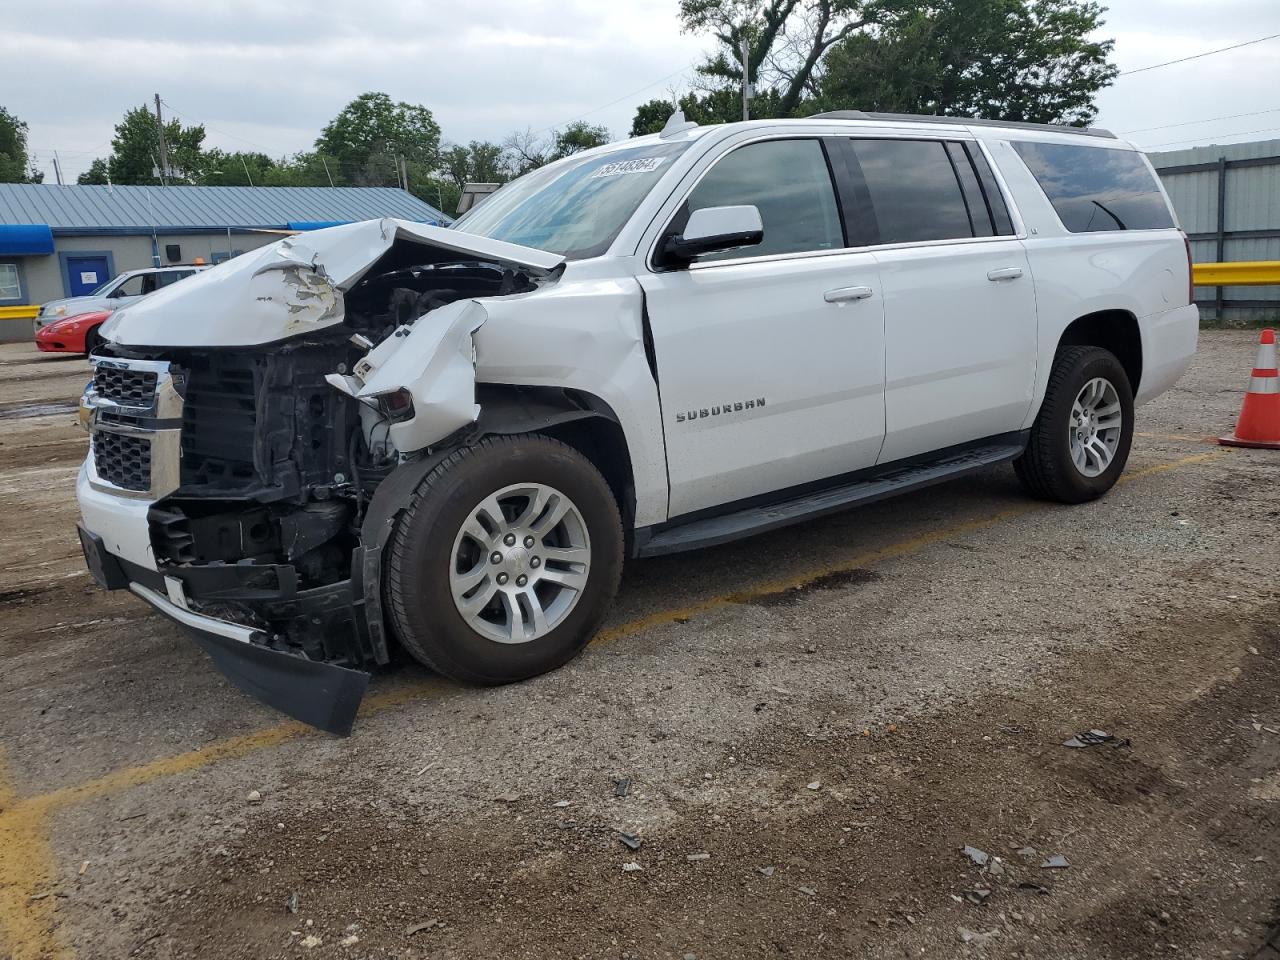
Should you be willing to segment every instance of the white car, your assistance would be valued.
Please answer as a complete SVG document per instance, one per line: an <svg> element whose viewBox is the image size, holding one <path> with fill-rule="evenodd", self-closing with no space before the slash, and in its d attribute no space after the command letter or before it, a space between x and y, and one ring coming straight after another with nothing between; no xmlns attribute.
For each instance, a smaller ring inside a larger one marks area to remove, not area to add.
<svg viewBox="0 0 1280 960"><path fill-rule="evenodd" d="M208 269L207 265L194 264L176 266L145 268L121 273L85 296L58 299L44 303L34 321L34 330L37 334L44 326L67 317L107 310L117 309L202 270Z"/></svg>
<svg viewBox="0 0 1280 960"><path fill-rule="evenodd" d="M93 439L78 485L86 561L104 587L127 588L192 631L233 680L292 715L330 730L348 730L370 670L387 662L394 642L439 672L472 684L515 682L565 664L592 639L614 596L624 560L718 544L1010 461L1032 495L1078 504L1105 494L1125 467L1138 405L1168 389L1191 362L1199 331L1186 240L1149 161L1131 145L1100 130L844 113L701 128L675 117L664 132L575 155L510 183L448 230L387 219L315 231L246 254L113 314L81 412Z"/></svg>

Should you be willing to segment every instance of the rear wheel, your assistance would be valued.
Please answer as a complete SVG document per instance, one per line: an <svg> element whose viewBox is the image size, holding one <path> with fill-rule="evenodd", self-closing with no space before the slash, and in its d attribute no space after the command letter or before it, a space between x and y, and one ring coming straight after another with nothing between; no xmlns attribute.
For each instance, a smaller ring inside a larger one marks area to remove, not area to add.
<svg viewBox="0 0 1280 960"><path fill-rule="evenodd" d="M1134 419L1133 392L1123 367L1113 353L1099 347L1075 346L1062 349L1056 358L1042 406L1034 424L1026 452L1014 462L1015 471L1026 488L1035 496L1067 503L1081 503L1105 494L1115 483L1124 469L1131 445Z"/></svg>
<svg viewBox="0 0 1280 960"><path fill-rule="evenodd" d="M617 506L610 488L595 467L573 448L544 436L489 438L453 454L424 478L390 542L387 566L387 600L393 628L402 645L423 664L463 682L498 684L521 680L557 668L575 656L591 640L614 597L622 568L623 534Z"/></svg>

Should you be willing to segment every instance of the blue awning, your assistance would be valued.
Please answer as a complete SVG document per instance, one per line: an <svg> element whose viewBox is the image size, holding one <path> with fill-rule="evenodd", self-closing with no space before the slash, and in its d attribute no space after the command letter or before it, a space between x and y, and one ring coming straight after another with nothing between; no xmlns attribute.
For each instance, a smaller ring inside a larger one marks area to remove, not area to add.
<svg viewBox="0 0 1280 960"><path fill-rule="evenodd" d="M51 255L55 251L53 236L50 226L43 224L0 224L0 255Z"/></svg>
<svg viewBox="0 0 1280 960"><path fill-rule="evenodd" d="M292 221L287 223L287 228L291 230L304 231L317 230L349 223L352 221Z"/></svg>

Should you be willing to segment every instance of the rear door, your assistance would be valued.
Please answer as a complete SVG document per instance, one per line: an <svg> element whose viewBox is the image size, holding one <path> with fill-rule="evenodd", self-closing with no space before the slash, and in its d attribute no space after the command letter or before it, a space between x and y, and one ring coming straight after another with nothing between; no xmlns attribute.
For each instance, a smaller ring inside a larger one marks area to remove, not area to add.
<svg viewBox="0 0 1280 960"><path fill-rule="evenodd" d="M874 465L884 434L884 328L877 268L871 253L848 251L837 193L823 140L816 137L788 137L744 143L721 155L694 185L665 232L678 232L692 209L751 203L759 208L765 228L762 245L708 256L687 268L641 274L655 353L668 458L671 517L717 507Z"/></svg>
<svg viewBox="0 0 1280 960"><path fill-rule="evenodd" d="M1014 431L1021 427L1032 401L1036 369L1037 313L1034 286L1027 258L996 180L977 142L934 139L851 138L845 141L852 174L861 181L865 202L858 215L875 223L872 242L884 298L886 367L886 436L879 460L885 463Z"/></svg>

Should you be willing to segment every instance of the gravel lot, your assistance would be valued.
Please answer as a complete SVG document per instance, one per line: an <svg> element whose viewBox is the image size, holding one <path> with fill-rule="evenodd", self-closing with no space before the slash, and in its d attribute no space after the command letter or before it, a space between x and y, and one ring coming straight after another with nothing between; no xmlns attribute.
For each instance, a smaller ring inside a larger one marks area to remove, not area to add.
<svg viewBox="0 0 1280 960"><path fill-rule="evenodd" d="M1204 441L1233 424L1255 350L1255 332L1210 331L1181 385L1141 411L1127 478L1102 502L1070 509L1026 500L1008 467L735 545L631 565L609 626L583 658L558 673L502 690L465 689L407 665L376 678L354 736L339 741L289 723L232 689L182 633L130 597L98 591L83 572L74 531L73 479L84 448L72 405L89 373L83 360L42 357L26 346L0 346L0 613L0 957L161 958L821 957L1280 958L1280 642L1279 453L1223 449ZM1061 741L1094 727L1128 743L1067 750ZM960 853L968 844L992 857L982 868ZM1040 867L1060 854L1068 868Z"/></svg>

